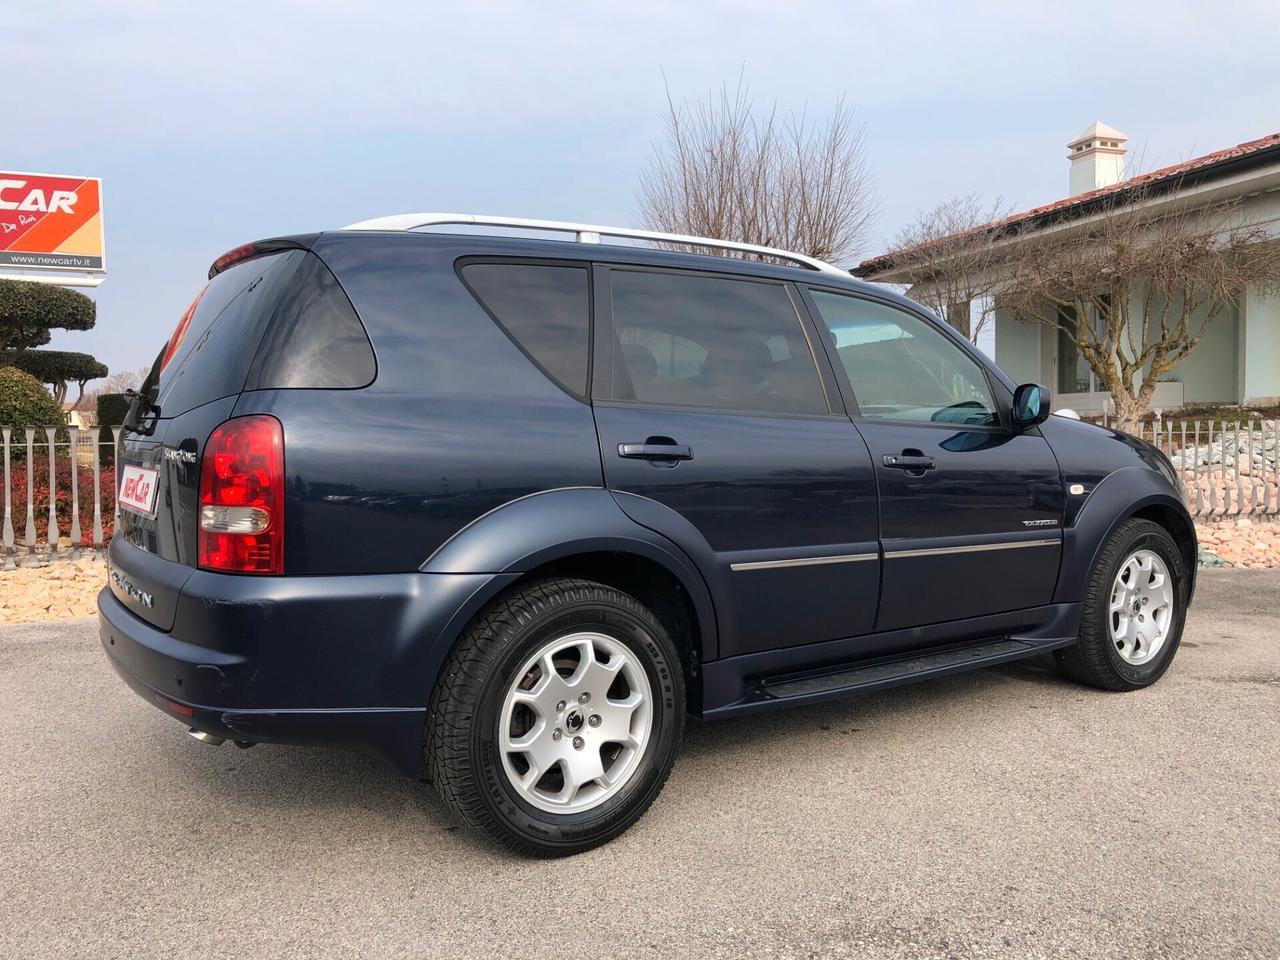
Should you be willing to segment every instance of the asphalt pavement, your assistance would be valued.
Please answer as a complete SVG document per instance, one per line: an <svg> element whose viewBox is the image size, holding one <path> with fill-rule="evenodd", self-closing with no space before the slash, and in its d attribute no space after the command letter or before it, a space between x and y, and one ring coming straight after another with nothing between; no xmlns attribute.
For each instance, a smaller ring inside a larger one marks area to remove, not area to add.
<svg viewBox="0 0 1280 960"><path fill-rule="evenodd" d="M517 860L458 827L427 785L401 779L378 759L338 749L208 747L129 691L106 665L92 620L0 628L0 958L549 957L575 960L598 957L1280 957L1280 571L1204 571L1181 649L1169 674L1146 692L1113 695L1078 687L1036 664L1016 664L838 702L731 721L693 722L667 789L639 825L607 847L560 862Z"/></svg>

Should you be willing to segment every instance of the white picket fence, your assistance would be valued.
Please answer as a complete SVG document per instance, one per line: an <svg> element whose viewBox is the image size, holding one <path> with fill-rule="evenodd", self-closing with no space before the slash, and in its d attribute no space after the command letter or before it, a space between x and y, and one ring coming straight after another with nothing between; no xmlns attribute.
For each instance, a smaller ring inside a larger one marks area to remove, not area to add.
<svg viewBox="0 0 1280 960"><path fill-rule="evenodd" d="M1177 472L1184 499L1191 514L1199 520L1226 517L1274 517L1280 513L1280 419L1229 419L1205 418L1188 420L1157 415L1154 420L1142 423L1133 434L1151 443L1169 456Z"/></svg>
<svg viewBox="0 0 1280 960"><path fill-rule="evenodd" d="M112 468L122 428L112 427L110 440L99 440L99 430L54 426L18 427L0 424L3 471L3 521L0 530L0 569L11 570L20 565L35 567L63 559L77 559L87 551L102 552L118 517ZM48 502L37 505L33 492L48 485Z"/></svg>

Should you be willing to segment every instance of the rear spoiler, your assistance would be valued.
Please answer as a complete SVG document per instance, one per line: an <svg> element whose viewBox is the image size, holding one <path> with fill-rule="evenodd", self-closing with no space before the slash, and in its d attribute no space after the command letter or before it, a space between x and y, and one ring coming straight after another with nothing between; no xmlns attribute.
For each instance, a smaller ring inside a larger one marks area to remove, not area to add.
<svg viewBox="0 0 1280 960"><path fill-rule="evenodd" d="M319 233L265 239L244 244L224 253L213 262L208 273L208 279L212 280L216 275L234 265L248 259L259 256L291 249L309 250L320 235Z"/></svg>

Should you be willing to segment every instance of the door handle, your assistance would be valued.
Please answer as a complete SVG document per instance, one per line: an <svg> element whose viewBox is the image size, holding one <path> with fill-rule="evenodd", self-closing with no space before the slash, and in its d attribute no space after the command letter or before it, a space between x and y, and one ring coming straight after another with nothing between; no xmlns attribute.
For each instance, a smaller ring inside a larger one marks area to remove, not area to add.
<svg viewBox="0 0 1280 960"><path fill-rule="evenodd" d="M687 445L671 443L624 443L618 443L618 455L623 458L651 460L691 460L693 456L691 448Z"/></svg>
<svg viewBox="0 0 1280 960"><path fill-rule="evenodd" d="M899 455L885 455L882 461L885 467L910 471L923 471L937 468L934 457L929 456L901 454Z"/></svg>

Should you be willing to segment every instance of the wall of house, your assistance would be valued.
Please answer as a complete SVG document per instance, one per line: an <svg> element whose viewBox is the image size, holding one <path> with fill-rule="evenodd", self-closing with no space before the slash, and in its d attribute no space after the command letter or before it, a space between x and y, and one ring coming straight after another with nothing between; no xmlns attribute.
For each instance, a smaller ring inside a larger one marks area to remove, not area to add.
<svg viewBox="0 0 1280 960"><path fill-rule="evenodd" d="M1242 353L1241 361L1243 386L1242 395L1247 403L1265 403L1280 402L1280 293L1266 293L1255 285L1247 288L1242 311L1240 334Z"/></svg>
<svg viewBox="0 0 1280 960"><path fill-rule="evenodd" d="M1235 403L1240 401L1239 378L1238 309L1231 307L1223 310L1211 323L1197 346L1172 372L1172 378L1183 382L1183 403ZM1206 306L1192 316L1190 324L1191 331L1198 330L1208 312ZM1153 321L1154 332L1158 332L1158 323Z"/></svg>
<svg viewBox="0 0 1280 960"><path fill-rule="evenodd" d="M995 359L998 366L1017 383L1032 382L1045 382L1041 369L1040 324L1016 320L1007 309L997 308L994 314L995 340Z"/></svg>

